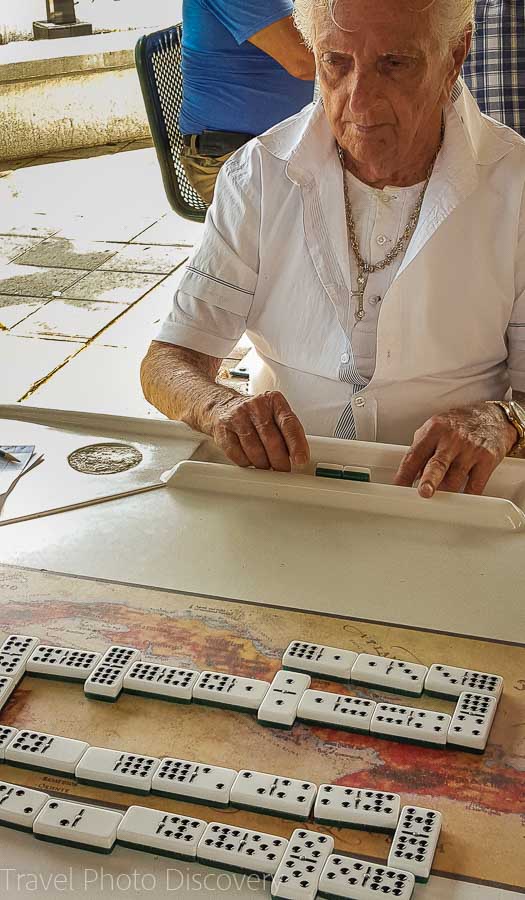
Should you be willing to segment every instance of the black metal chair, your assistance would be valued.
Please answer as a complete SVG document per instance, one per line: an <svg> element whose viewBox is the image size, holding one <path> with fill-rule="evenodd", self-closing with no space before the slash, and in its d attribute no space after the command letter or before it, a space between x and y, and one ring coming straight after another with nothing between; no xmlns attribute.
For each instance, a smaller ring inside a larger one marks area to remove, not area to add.
<svg viewBox="0 0 525 900"><path fill-rule="evenodd" d="M179 117L183 99L182 58L182 24L142 36L137 43L135 51L135 60L150 127L168 200L175 212L188 219L203 222L206 214L207 206L188 181L180 159L183 148L183 139L179 127Z"/></svg>

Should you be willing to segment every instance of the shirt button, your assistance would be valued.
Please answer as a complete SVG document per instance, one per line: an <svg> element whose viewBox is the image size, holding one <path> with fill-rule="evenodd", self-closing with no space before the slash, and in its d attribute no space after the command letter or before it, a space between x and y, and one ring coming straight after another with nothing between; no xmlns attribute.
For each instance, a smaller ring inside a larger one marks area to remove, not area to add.
<svg viewBox="0 0 525 900"><path fill-rule="evenodd" d="M366 400L362 397L357 397L355 400L355 405L358 407L364 407L366 404Z"/></svg>
<svg viewBox="0 0 525 900"><path fill-rule="evenodd" d="M350 361L350 357L348 353L343 353L341 356L341 363L346 364Z"/></svg>
<svg viewBox="0 0 525 900"><path fill-rule="evenodd" d="M387 241L388 240L386 236L384 235L379 235L376 239L377 244L380 245L384 245Z"/></svg>

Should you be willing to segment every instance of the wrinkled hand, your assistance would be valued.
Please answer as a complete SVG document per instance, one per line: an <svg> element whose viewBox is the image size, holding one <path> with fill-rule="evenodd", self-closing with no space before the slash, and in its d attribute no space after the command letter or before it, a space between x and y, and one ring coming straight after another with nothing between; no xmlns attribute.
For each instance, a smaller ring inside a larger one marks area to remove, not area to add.
<svg viewBox="0 0 525 900"><path fill-rule="evenodd" d="M261 469L273 469L279 471L290 471L292 463L299 466L307 463L309 459L309 448L303 427L282 394L275 391L251 397L233 397L216 405L212 410L208 432L230 460L240 466L246 467L251 465Z"/></svg>
<svg viewBox="0 0 525 900"><path fill-rule="evenodd" d="M411 486L420 475L418 491L422 497L431 498L438 489L457 493L464 487L467 494L482 494L492 473L514 445L518 437L516 429L507 419L503 410L496 405L488 403L481 403L474 406L455 409L432 417L415 433L413 444L402 461L394 481L396 485Z"/></svg>

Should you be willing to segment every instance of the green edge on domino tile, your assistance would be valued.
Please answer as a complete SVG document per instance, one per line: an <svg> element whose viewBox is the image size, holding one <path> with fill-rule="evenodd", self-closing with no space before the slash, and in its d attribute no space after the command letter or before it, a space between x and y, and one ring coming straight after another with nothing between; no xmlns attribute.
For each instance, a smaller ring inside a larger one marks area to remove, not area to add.
<svg viewBox="0 0 525 900"><path fill-rule="evenodd" d="M118 785L107 782L89 779L82 777L77 777L76 780L79 784L94 786L105 789L114 790L123 793L129 793L134 795L145 796L150 795L150 790L141 790L123 785Z"/></svg>
<svg viewBox="0 0 525 900"><path fill-rule="evenodd" d="M183 705L189 705L192 703L192 699L179 698L155 693L123 688L122 693L142 697L148 699L160 700L173 703L177 703Z"/></svg>
<svg viewBox="0 0 525 900"><path fill-rule="evenodd" d="M356 824L348 822L343 822L339 820L329 819L321 819L314 816L313 821L317 824L335 826L333 827L369 832L384 834L393 834L397 828L397 824L393 828L366 826L361 824Z"/></svg>
<svg viewBox="0 0 525 900"><path fill-rule="evenodd" d="M105 855L109 855L112 851L115 845L114 843L110 849L97 847L90 845L61 839L51 836L34 833L36 838L45 842L61 845L83 850L90 852L94 852Z"/></svg>
<svg viewBox="0 0 525 900"><path fill-rule="evenodd" d="M218 702L212 702L207 700L194 698L192 702L197 705L205 706L210 708L217 707L221 709L228 709L234 711L256 715L258 711L258 708L253 709L231 704Z"/></svg>
<svg viewBox="0 0 525 900"><path fill-rule="evenodd" d="M173 792L167 792L156 789L152 789L151 793L156 796L160 796L169 799L175 799L184 801L188 803L201 805L219 809L226 809L230 807L230 803L220 803L220 802L197 798Z"/></svg>
<svg viewBox="0 0 525 900"><path fill-rule="evenodd" d="M32 834L33 832L32 826L24 826L20 824L3 821L0 820L0 826L5 827L21 832Z"/></svg>
<svg viewBox="0 0 525 900"><path fill-rule="evenodd" d="M343 478L342 472L336 472L329 470L316 470L315 475L317 477L323 477L342 480Z"/></svg>
<svg viewBox="0 0 525 900"><path fill-rule="evenodd" d="M117 839L117 844L132 850L152 854L183 861L192 862L196 862L196 857L192 855L188 855L167 850L168 849L151 848L141 844L123 840Z"/></svg>
<svg viewBox="0 0 525 900"><path fill-rule="evenodd" d="M239 809L270 816L274 818L280 818L304 823L310 821L310 814L305 816L293 815L281 811L265 809L261 807L248 804L231 802L231 807L235 809Z"/></svg>
<svg viewBox="0 0 525 900"><path fill-rule="evenodd" d="M290 671L310 675L312 679L343 684L348 686L350 683L350 676L347 678L333 676L325 674L315 673L299 667L288 664L282 666L282 671Z"/></svg>
<svg viewBox="0 0 525 900"><path fill-rule="evenodd" d="M363 473L355 472L353 473L343 473L342 480L356 481L366 483L370 483L371 479L369 474Z"/></svg>
<svg viewBox="0 0 525 900"><path fill-rule="evenodd" d="M203 859L198 857L196 861L201 863L206 866L220 869L226 871L235 872L241 874L255 874L260 878L265 880L273 879L272 875L261 873L256 873L248 867L244 868L238 867L222 862L212 861L207 859Z"/></svg>
<svg viewBox="0 0 525 900"><path fill-rule="evenodd" d="M66 778L71 780L75 780L75 772L70 773L57 770L32 764L28 764L7 759L3 761L7 764L16 768L30 770L56 776L60 778Z"/></svg>
<svg viewBox="0 0 525 900"><path fill-rule="evenodd" d="M420 698L423 694L423 690L416 693L397 688L396 689L383 685L376 684L352 678L350 683L353 684L363 686L373 690L387 693L393 695L399 695L414 698ZM385 702L380 700L378 703ZM391 704L395 706L400 704Z"/></svg>
<svg viewBox="0 0 525 900"><path fill-rule="evenodd" d="M436 692L428 690L423 691L429 696L440 699L450 702L457 702L459 699L459 695L453 695L445 694L440 692ZM486 696L492 696L491 694Z"/></svg>
<svg viewBox="0 0 525 900"><path fill-rule="evenodd" d="M421 746L430 749L446 751L447 747L447 744L440 744L432 742L415 739L411 739L403 736L398 737L393 735L376 732L370 732L370 736L396 743L401 743L409 745Z"/></svg>
<svg viewBox="0 0 525 900"><path fill-rule="evenodd" d="M291 731L295 722L291 725L288 725L262 720L258 718L257 720L260 725L267 728L275 728L284 731Z"/></svg>
<svg viewBox="0 0 525 900"><path fill-rule="evenodd" d="M71 676L59 675L54 675L38 672L31 672L26 670L25 675L28 677L45 680L60 681L64 681L68 683L81 684L85 683L85 682L91 673L87 674L85 677L75 678Z"/></svg>
<svg viewBox="0 0 525 900"><path fill-rule="evenodd" d="M87 699L94 701L98 701L102 702L113 703L117 701L121 695L122 691L114 698L93 693L92 692L84 691L84 694Z"/></svg>
<svg viewBox="0 0 525 900"><path fill-rule="evenodd" d="M334 729L357 734L366 735L370 735L370 729L361 729L345 725L333 723L326 723L316 720L300 716L298 716L296 720L321 728Z"/></svg>

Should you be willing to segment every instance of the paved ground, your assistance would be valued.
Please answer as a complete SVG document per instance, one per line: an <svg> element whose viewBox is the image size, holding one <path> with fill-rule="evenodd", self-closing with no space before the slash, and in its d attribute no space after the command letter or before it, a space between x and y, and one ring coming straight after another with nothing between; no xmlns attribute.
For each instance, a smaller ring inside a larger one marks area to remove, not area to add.
<svg viewBox="0 0 525 900"><path fill-rule="evenodd" d="M134 144L70 152L67 157L49 156L30 161L0 164L0 403L20 401L30 405L147 416L160 415L143 400L137 371L145 349L168 310L184 264L203 228L172 213L165 197L154 150L146 145ZM242 357L242 349L232 355Z"/></svg>

